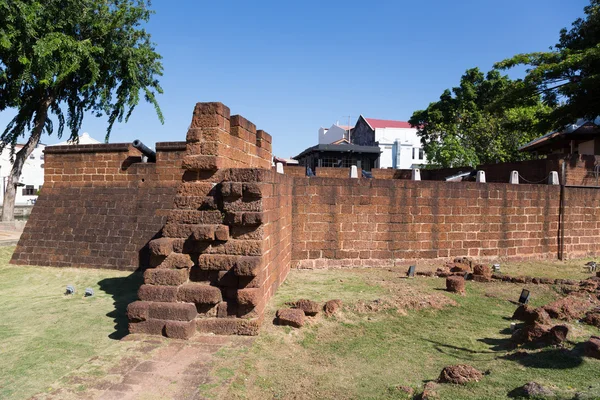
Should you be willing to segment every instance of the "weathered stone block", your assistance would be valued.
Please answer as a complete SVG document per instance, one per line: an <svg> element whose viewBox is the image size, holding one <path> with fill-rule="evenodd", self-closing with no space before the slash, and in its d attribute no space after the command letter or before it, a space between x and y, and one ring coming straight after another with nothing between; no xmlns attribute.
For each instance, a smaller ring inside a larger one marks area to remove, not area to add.
<svg viewBox="0 0 600 400"><path fill-rule="evenodd" d="M156 268L165 269L185 269L190 268L195 264L191 259L189 254L172 253Z"/></svg>
<svg viewBox="0 0 600 400"><path fill-rule="evenodd" d="M181 339L188 339L192 337L196 332L196 320L191 320L189 321L170 321L166 322L165 327L165 336L170 338Z"/></svg>
<svg viewBox="0 0 600 400"><path fill-rule="evenodd" d="M243 195L245 198L254 199L258 199L262 198L262 194L261 189L259 184L255 183L244 183L243 186Z"/></svg>
<svg viewBox="0 0 600 400"><path fill-rule="evenodd" d="M463 277L461 276L450 276L446 278L446 286L448 291L451 292L461 293L465 294L465 281Z"/></svg>
<svg viewBox="0 0 600 400"><path fill-rule="evenodd" d="M144 301L136 301L129 304L127 308L127 316L129 321L136 322L143 321L148 319L148 313L149 307L151 303Z"/></svg>
<svg viewBox="0 0 600 400"><path fill-rule="evenodd" d="M141 334L162 335L167 321L161 320L149 319L144 321L138 322L129 322L129 333L134 334Z"/></svg>
<svg viewBox="0 0 600 400"><path fill-rule="evenodd" d="M197 331L204 333L212 333L220 335L242 335L253 336L258 335L260 324L260 320L246 320L234 318L216 318L212 319L200 319L196 320Z"/></svg>
<svg viewBox="0 0 600 400"><path fill-rule="evenodd" d="M243 215L242 219L242 223L245 225L259 225L266 221L266 218L264 213L260 212L244 212Z"/></svg>
<svg viewBox="0 0 600 400"><path fill-rule="evenodd" d="M179 288L177 297L179 301L200 304L210 304L215 305L222 301L222 297L221 290L216 287L204 284L196 283L190 283L180 286Z"/></svg>
<svg viewBox="0 0 600 400"><path fill-rule="evenodd" d="M138 291L138 295L139 299L143 301L162 302L177 302L177 296L178 288L174 286L162 286L146 285L142 285Z"/></svg>
<svg viewBox="0 0 600 400"><path fill-rule="evenodd" d="M257 288L246 288L237 290L237 302L242 305L249 306L247 305L255 306L260 303L262 299L261 294L261 289Z"/></svg>
<svg viewBox="0 0 600 400"><path fill-rule="evenodd" d="M166 320L185 321L192 321L197 315L197 311L195 305L190 303L160 303L157 302L149 304L148 313L149 318Z"/></svg>
<svg viewBox="0 0 600 400"><path fill-rule="evenodd" d="M299 328L303 326L305 322L305 315L303 311L299 309L281 309L276 312L277 322L280 325L286 325L294 327Z"/></svg>
<svg viewBox="0 0 600 400"><path fill-rule="evenodd" d="M163 256L167 256L173 252L173 243L174 239L168 238L160 238L158 239L154 239L149 242L149 250L152 255Z"/></svg>
<svg viewBox="0 0 600 400"><path fill-rule="evenodd" d="M195 240L200 241L213 241L215 238L215 233L216 225L198 225L193 228L191 237Z"/></svg>
<svg viewBox="0 0 600 400"><path fill-rule="evenodd" d="M226 225L218 225L215 230L215 239L221 241L225 241L229 240L229 227Z"/></svg>
<svg viewBox="0 0 600 400"><path fill-rule="evenodd" d="M154 269L149 269L144 272L144 283L153 285L178 286L186 282L187 282L189 273L187 269L176 269L156 268L152 268Z"/></svg>
<svg viewBox="0 0 600 400"><path fill-rule="evenodd" d="M227 199L235 198L239 198L242 197L243 192L242 191L242 183L238 182L223 182L221 185L221 192L223 197Z"/></svg>

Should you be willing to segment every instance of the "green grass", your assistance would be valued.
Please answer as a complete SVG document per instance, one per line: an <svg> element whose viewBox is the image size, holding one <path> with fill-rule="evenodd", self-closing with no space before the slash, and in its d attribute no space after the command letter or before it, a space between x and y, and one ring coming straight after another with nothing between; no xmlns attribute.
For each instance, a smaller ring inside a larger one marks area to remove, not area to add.
<svg viewBox="0 0 600 400"><path fill-rule="evenodd" d="M444 366L463 363L470 364L482 371L489 371L482 381L464 386L440 385L436 390L440 399L501 399L517 387L534 380L553 389L561 398L570 399L579 391L582 398L600 398L600 385L596 378L600 373L600 361L582 357L580 343L599 331L595 328L571 323L570 343L563 349L549 347L541 350L530 350L530 355L520 360L510 359L515 350L510 346L509 319L516 307L509 300L516 300L523 285L500 283L482 284L469 282L466 297L443 292L444 280L419 278L411 280L401 279L398 273L379 269L366 270L292 271L288 280L275 296L270 312L288 300L306 297L320 301L344 296L346 305L342 314L332 319L318 318L299 330L265 324L260 336L241 363L238 359L221 359L221 365L238 365L238 373L228 392L221 398L276 399L298 398L317 399L394 399L410 397L397 389L398 386L410 386L419 394L425 382L436 379ZM405 316L394 309L367 313L357 311L353 306L358 300L379 298L385 300L410 289L415 296L432 294L451 297L458 305L436 310L409 311ZM552 287L535 284L532 288L532 305L542 305L558 297L558 293Z"/></svg>
<svg viewBox="0 0 600 400"><path fill-rule="evenodd" d="M135 298L140 276L126 272L86 269L27 267L7 264L15 247L0 248L0 399L22 399L47 390L52 383L100 353L117 351L119 347L126 347L117 340L127 333L125 306ZM68 284L74 285L77 292L72 296L63 295ZM95 295L86 299L83 295L86 287L93 287Z"/></svg>
<svg viewBox="0 0 600 400"><path fill-rule="evenodd" d="M463 386L441 385L436 389L440 399L500 399L516 388L532 380L548 386L562 398L600 399L600 361L582 357L581 343L592 334L599 334L598 329L571 322L570 341L564 349L550 347L539 350L528 350L530 355L520 360L510 356L515 352L509 347L508 318L516 307L509 301L517 299L522 288L527 286L532 292L531 303L536 307L559 297L558 290L552 286L497 283L481 284L469 282L466 297L443 292L444 280L429 278L404 279L406 268L293 271L270 303L261 333L252 346L222 349L216 355L212 373L215 382L199 386L201 394L209 398L236 399L387 399L410 398L396 388L409 385L419 394L425 382L436 379L444 365L466 363L488 373L481 382ZM7 263L14 248L0 248L0 399L21 399L69 386L85 396L89 382L117 378L118 372L106 372L126 356L139 353L131 347L144 344L116 340L127 334L126 305L135 299L141 276L117 271L13 266ZM287 302L302 298L323 301L337 298L344 302L343 312L332 318L317 317L300 330L270 324L276 310ZM563 262L503 263L502 270L508 274L580 279L589 276L583 269L586 259ZM427 308L412 311L406 304L449 304L441 309ZM71 283L78 290L74 296L64 296L65 287ZM95 297L83 298L85 287L94 288Z"/></svg>

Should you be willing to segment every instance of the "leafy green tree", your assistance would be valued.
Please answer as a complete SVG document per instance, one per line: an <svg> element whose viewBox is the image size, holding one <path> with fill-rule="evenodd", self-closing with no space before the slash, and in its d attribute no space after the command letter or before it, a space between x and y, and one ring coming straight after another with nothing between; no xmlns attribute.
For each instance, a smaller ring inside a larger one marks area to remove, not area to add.
<svg viewBox="0 0 600 400"><path fill-rule="evenodd" d="M52 115L58 120L57 135L62 136L65 126L70 130L70 139L76 141L85 113L89 112L99 117L108 116L107 141L115 122L127 121L140 100L140 96L153 105L161 122L163 117L155 96L163 92L157 79L163 72L161 59L143 26L152 13L149 0L0 0L0 112L14 109L17 113L0 136L0 150L10 146L14 160L5 191L2 221L14 220L14 203L17 183L25 161L37 145L44 130L50 135L54 130ZM14 147L20 137L28 137L26 144L15 155Z"/></svg>
<svg viewBox="0 0 600 400"><path fill-rule="evenodd" d="M515 88L520 86L522 82L514 81L494 70L484 74L478 68L468 69L462 77L459 86L444 91L437 102L432 103L424 110L415 111L409 121L417 129L431 166L442 167L474 166L481 164L514 161L525 159L529 156L519 152L517 148L543 134L538 127L539 120L552 110L543 105L539 96L520 99L512 97Z"/></svg>
<svg viewBox="0 0 600 400"><path fill-rule="evenodd" d="M556 106L554 110L548 117L546 121L550 128L557 128L573 123L579 118L595 119L600 113L600 0L591 0L590 4L584 8L585 18L580 18L574 21L570 30L562 29L560 33L560 41L548 52L540 52L525 54L520 54L496 64L496 68L507 69L519 65L526 65L530 67L524 79L524 86L520 92L520 96L530 96L542 93L547 104Z"/></svg>

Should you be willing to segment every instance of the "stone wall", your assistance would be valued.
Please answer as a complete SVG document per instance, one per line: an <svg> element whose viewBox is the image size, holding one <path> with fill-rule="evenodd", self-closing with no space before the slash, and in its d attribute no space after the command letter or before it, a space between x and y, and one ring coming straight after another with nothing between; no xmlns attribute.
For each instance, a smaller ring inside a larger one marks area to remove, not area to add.
<svg viewBox="0 0 600 400"><path fill-rule="evenodd" d="M127 144L48 147L46 151L46 182L11 261L16 264L131 269L144 268L144 282L138 291L139 301L129 305L130 331L186 339L198 332L255 335L263 319L266 305L293 267L350 266L390 266L421 259L443 259L466 256L482 259L525 259L600 256L600 194L599 189L498 183L415 181L407 179L411 171L373 170L374 179L349 179L349 169L317 169L317 177L305 178L303 167L285 167L286 175L278 174L271 164L271 137L240 116L231 116L228 108L219 103L197 103L185 142L157 143L157 163L142 163L140 153ZM586 159L573 160L567 172L568 181L590 178L571 173L592 162ZM421 171L432 180L457 171L449 169L432 173ZM489 171L491 179L502 179L503 170ZM522 162L523 171L531 171L531 165Z"/></svg>
<svg viewBox="0 0 600 400"><path fill-rule="evenodd" d="M293 262L302 267L333 265L388 265L405 260L467 256L481 258L552 258L558 255L558 239L560 188L556 186L461 183L394 180L295 178L293 212L294 223Z"/></svg>
<svg viewBox="0 0 600 400"><path fill-rule="evenodd" d="M266 304L288 273L291 259L291 179L271 170L271 137L240 116L231 116L228 108L219 103L198 103L196 107L187 139L186 155L183 159L184 174L175 199L173 210L169 212L161 237L150 241L151 267L144 272L144 282L138 293L140 301L131 304L129 309L130 333L160 334L175 338L189 338L197 332L251 335L257 334Z"/></svg>
<svg viewBox="0 0 600 400"><path fill-rule="evenodd" d="M157 143L157 163L141 163L141 154L129 144L108 144L47 147L45 151L45 183L11 260L13 264L104 268L134 270L149 263L147 247L148 242L160 232L166 217L164 210L171 208L177 186L182 177L181 158L185 149L185 142Z"/></svg>

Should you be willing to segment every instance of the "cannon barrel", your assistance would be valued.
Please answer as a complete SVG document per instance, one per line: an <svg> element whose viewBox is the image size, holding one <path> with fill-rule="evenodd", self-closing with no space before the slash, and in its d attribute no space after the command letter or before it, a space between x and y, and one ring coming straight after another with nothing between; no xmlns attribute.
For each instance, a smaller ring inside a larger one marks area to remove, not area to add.
<svg viewBox="0 0 600 400"><path fill-rule="evenodd" d="M155 162L156 160L156 152L152 150L142 143L140 140L137 139L133 141L132 145L148 158L149 163L150 162Z"/></svg>

